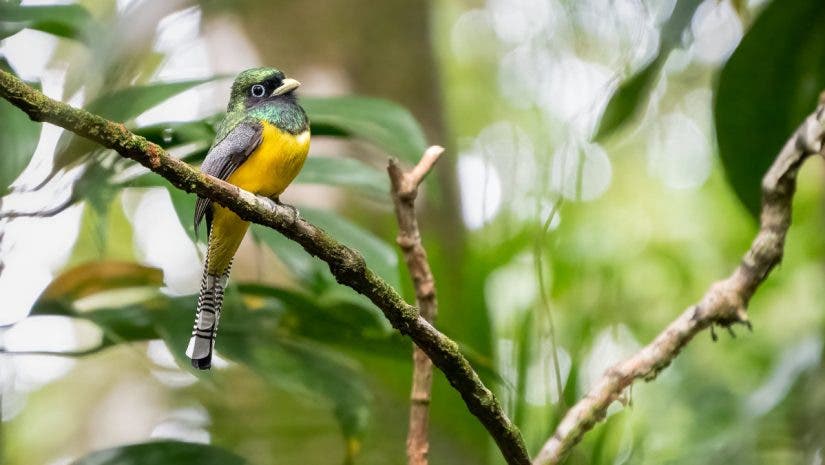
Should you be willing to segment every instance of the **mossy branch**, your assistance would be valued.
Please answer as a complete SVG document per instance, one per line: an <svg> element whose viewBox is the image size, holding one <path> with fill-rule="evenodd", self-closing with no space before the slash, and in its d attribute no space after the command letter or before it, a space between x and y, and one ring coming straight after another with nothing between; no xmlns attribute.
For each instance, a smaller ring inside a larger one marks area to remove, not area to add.
<svg viewBox="0 0 825 465"><path fill-rule="evenodd" d="M494 439L509 465L529 465L530 460L519 431L503 411L496 397L482 382L454 341L438 331L421 316L416 308L405 302L399 294L368 267L360 253L345 246L314 225L297 217L290 208L278 205L268 199L256 196L233 185L200 172L187 164L171 156L159 146L131 132L123 125L49 98L11 74L0 70L0 95L26 113L32 120L51 123L91 140L137 162L162 176L177 188L208 198L233 211L243 219L272 228L299 244L310 254L326 262L336 280L369 298L383 313L393 327L413 340L445 375L449 382L460 394L471 413L477 417Z"/></svg>

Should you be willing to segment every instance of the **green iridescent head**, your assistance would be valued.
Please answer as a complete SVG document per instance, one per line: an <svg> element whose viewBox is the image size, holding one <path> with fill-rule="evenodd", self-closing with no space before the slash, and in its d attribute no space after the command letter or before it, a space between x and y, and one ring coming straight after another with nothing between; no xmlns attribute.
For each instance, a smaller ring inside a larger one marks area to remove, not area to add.
<svg viewBox="0 0 825 465"><path fill-rule="evenodd" d="M267 102L274 102L280 100L295 101L294 91L301 85L298 81L286 77L283 72L274 68L262 67L249 69L242 72L235 78L232 87L228 111L243 110L258 106Z"/></svg>

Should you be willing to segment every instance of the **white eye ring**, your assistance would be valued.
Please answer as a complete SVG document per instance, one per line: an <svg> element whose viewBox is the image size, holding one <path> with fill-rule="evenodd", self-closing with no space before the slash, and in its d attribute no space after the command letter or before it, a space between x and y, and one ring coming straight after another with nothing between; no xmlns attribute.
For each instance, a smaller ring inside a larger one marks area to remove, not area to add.
<svg viewBox="0 0 825 465"><path fill-rule="evenodd" d="M259 84L256 84L252 86L251 91L251 95L254 97L263 97L266 91L264 86Z"/></svg>

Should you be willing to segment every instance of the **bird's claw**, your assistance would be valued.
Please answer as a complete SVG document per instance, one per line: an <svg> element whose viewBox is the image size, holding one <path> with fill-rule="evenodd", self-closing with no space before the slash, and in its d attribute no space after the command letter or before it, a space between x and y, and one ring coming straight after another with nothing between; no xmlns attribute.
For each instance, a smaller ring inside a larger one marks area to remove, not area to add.
<svg viewBox="0 0 825 465"><path fill-rule="evenodd" d="M271 200L277 205L288 209L291 211L292 221L297 222L300 218L300 214L298 210L294 206L287 204L281 202L277 196Z"/></svg>

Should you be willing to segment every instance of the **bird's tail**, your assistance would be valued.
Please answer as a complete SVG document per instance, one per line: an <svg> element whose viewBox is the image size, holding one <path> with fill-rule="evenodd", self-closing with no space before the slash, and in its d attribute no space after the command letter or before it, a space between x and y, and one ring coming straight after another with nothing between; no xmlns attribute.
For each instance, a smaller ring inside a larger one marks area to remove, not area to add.
<svg viewBox="0 0 825 465"><path fill-rule="evenodd" d="M202 278L201 288L197 304L197 309L192 334L185 354L191 359L192 366L198 369L205 370L210 368L222 305L225 287L228 279L231 266L231 262L224 272L219 275L213 275L208 272L208 255L207 257Z"/></svg>

